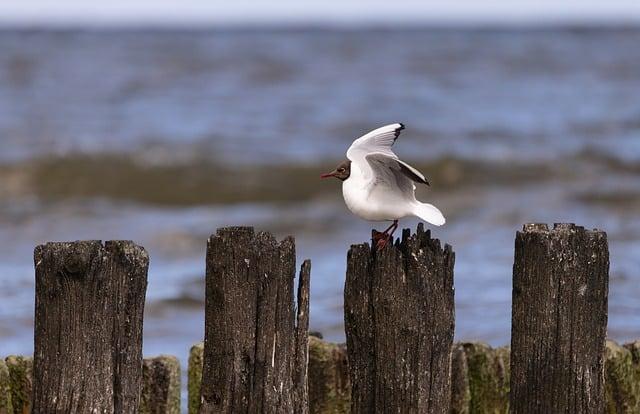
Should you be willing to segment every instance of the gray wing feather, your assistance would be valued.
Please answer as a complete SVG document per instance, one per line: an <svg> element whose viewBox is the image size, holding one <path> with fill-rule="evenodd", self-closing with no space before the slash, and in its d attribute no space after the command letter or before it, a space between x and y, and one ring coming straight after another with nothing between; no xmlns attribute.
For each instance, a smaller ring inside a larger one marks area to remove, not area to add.
<svg viewBox="0 0 640 414"><path fill-rule="evenodd" d="M366 156L365 158L374 173L374 178L371 185L380 186L397 187L404 196L410 199L414 198L415 190L414 180L405 172L405 167L398 160L382 154L373 153Z"/></svg>

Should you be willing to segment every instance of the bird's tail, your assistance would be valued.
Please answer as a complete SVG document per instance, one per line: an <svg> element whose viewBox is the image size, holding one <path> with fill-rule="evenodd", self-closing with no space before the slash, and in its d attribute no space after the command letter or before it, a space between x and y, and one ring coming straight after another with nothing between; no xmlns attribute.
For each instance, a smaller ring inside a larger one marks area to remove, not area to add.
<svg viewBox="0 0 640 414"><path fill-rule="evenodd" d="M414 215L419 218L427 222L437 226L441 226L446 222L445 218L438 208L430 204L426 203L422 203L418 202L414 208Z"/></svg>

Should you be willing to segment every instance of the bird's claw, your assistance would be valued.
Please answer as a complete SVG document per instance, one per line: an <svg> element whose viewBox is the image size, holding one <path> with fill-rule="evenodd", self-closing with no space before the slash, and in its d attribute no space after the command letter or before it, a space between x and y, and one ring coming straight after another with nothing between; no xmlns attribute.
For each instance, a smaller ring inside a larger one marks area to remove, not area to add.
<svg viewBox="0 0 640 414"><path fill-rule="evenodd" d="M376 244L377 251L379 251L383 249L389 242L391 240L391 236L387 235L385 235L386 237L379 238Z"/></svg>
<svg viewBox="0 0 640 414"><path fill-rule="evenodd" d="M376 231L377 230L373 230L372 239L374 242L378 243L382 240L387 236L385 233Z"/></svg>

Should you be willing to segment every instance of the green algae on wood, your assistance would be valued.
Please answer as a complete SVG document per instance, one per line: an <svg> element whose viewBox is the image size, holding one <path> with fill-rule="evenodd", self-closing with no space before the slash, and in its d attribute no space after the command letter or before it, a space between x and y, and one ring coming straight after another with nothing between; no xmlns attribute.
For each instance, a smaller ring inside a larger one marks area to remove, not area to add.
<svg viewBox="0 0 640 414"><path fill-rule="evenodd" d="M0 414L13 414L13 410L12 406L11 395L10 378L8 369L5 361L0 359Z"/></svg>
<svg viewBox="0 0 640 414"><path fill-rule="evenodd" d="M634 344L629 344L623 347L612 341L607 340L605 354L605 382L606 404L606 412L610 414L628 414L640 412L640 374L637 363L634 366L633 353Z"/></svg>
<svg viewBox="0 0 640 414"><path fill-rule="evenodd" d="M143 362L143 385L139 413L144 414L180 414L180 365L178 359L174 356L163 355L153 358L145 358Z"/></svg>
<svg viewBox="0 0 640 414"><path fill-rule="evenodd" d="M310 335L309 340L309 361L308 370L309 392L309 413L314 414L335 414L350 413L350 388L346 349L344 345L326 342Z"/></svg>
<svg viewBox="0 0 640 414"><path fill-rule="evenodd" d="M471 394L469 385L468 366L463 344L454 344L452 354L451 383L451 399L450 414L469 414L471 398Z"/></svg>
<svg viewBox="0 0 640 414"><path fill-rule="evenodd" d="M463 343L468 369L468 377L470 393L469 414L500 414L509 412L509 352L508 348L493 349L484 343Z"/></svg>
<svg viewBox="0 0 640 414"><path fill-rule="evenodd" d="M22 414L31 412L32 403L33 365L33 357L28 357L11 355L7 357L5 361L8 369L11 392L11 401L14 414Z"/></svg>
<svg viewBox="0 0 640 414"><path fill-rule="evenodd" d="M202 376L204 344L203 342L199 342L191 347L189 356L188 365L188 414L196 414L199 412L200 404L200 392Z"/></svg>

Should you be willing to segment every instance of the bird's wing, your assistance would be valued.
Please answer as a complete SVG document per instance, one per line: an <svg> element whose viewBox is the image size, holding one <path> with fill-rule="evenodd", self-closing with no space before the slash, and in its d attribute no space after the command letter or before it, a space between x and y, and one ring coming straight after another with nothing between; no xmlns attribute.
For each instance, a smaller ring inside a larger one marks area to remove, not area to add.
<svg viewBox="0 0 640 414"><path fill-rule="evenodd" d="M399 162L396 158L390 157L380 153L373 153L364 157L370 168L373 175L371 182L371 187L387 187L393 191L399 190L403 197L409 199L415 199L415 191L416 187L413 180L406 172L406 168L403 163Z"/></svg>
<svg viewBox="0 0 640 414"><path fill-rule="evenodd" d="M424 175L416 169L398 158L391 148L401 131L406 127L401 123L395 123L378 128L355 140L347 151L347 158L360 167L367 178L372 178L374 174L371 168L371 163L368 159L368 156L376 154L383 156L395 161L393 166L413 181L429 185Z"/></svg>
<svg viewBox="0 0 640 414"><path fill-rule="evenodd" d="M391 157L398 158L391 149L391 147L405 126L399 122L381 127L370 132L355 140L347 151L347 158L353 162L363 161L366 155L372 153L380 153Z"/></svg>

